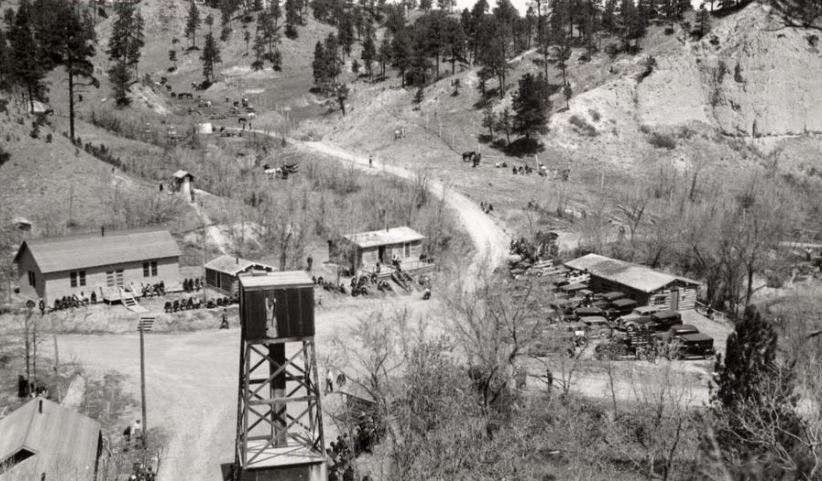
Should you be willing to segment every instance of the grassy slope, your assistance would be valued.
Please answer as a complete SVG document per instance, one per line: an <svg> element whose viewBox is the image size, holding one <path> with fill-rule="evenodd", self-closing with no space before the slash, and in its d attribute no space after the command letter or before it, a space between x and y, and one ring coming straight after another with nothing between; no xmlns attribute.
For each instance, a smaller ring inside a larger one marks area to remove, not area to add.
<svg viewBox="0 0 822 481"><path fill-rule="evenodd" d="M305 128L312 135L327 135L329 139L352 149L370 153L411 168L431 168L476 199L492 202L508 225L518 230L531 224L534 218L523 209L527 201L533 199L553 210L562 203L577 212L590 209L590 199L603 182L607 195L619 196L640 177L657 178L662 173L679 176L682 180L697 166L702 166L705 178L719 179L730 169L746 168L766 162L762 155L739 140L723 136L712 121L694 123L686 119L677 125L655 122L649 111L665 112L666 106L660 104L659 84L677 81L669 65L692 53L698 45L686 38L678 25L673 35L665 35L660 27L652 27L643 42L641 55L610 58L603 53L596 54L590 62L579 63L580 51L574 51L569 63L569 79L574 91L569 110L565 112L565 100L558 94L552 98L554 104L549 133L542 138L546 148L537 158L551 168L572 167L570 183L551 182L536 176L513 176L509 170L493 169L493 163L505 160L510 164L534 163L534 158L517 159L478 143L478 136L489 132L481 126L482 112L477 106L478 100L476 68L458 69L456 77L462 85L459 96L453 96L452 77L447 77L426 88L424 100L417 110L413 103L414 91L400 89L396 77L379 84L356 83L352 89L350 113L345 119L336 114ZM496 113L508 106L518 78L525 72L542 70L535 53L512 65L506 98L492 101ZM478 149L490 160L476 170L461 162L459 152ZM637 80L649 56L653 56L659 66L649 78L655 80L651 87L641 86ZM656 148L648 142L653 132L671 136L677 145L674 149ZM591 125L595 133L591 136L571 123L572 115ZM393 141L393 129L406 126L407 138ZM550 66L551 82L559 85L559 69ZM564 227L566 220L541 219L553 227ZM723 24L734 20L732 16L716 21L719 31L727 31ZM694 103L708 102L707 94L703 100L696 91ZM732 56L734 51L722 51L721 55ZM496 81L489 81L489 88L496 88ZM674 85L678 88L687 89L692 85Z"/></svg>

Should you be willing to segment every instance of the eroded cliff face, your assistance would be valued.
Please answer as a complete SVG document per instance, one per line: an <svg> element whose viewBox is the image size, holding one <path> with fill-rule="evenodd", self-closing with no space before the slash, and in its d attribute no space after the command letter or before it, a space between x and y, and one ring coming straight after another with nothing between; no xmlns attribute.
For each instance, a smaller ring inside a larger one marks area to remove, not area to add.
<svg viewBox="0 0 822 481"><path fill-rule="evenodd" d="M657 58L654 72L637 84L637 105L639 121L643 124L669 126L697 121L713 125L726 135L749 137L787 136L807 133L822 133L822 55L817 31L784 27L778 15L769 13L768 8L758 4L752 4L740 12L715 22L711 34L701 41L684 43L681 52Z"/></svg>

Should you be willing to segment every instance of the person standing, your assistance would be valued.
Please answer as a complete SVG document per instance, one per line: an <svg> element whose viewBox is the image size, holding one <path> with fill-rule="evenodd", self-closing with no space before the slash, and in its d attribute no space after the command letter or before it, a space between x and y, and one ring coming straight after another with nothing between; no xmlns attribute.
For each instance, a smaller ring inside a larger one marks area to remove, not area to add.
<svg viewBox="0 0 822 481"><path fill-rule="evenodd" d="M333 373L330 367L327 370L326 377L326 381L325 390L326 394L332 392L333 392L333 384L334 380Z"/></svg>
<svg viewBox="0 0 822 481"><path fill-rule="evenodd" d="M307 258L307 265L308 269L306 269L310 272L312 271L313 261L313 259L311 255L310 254Z"/></svg>
<svg viewBox="0 0 822 481"><path fill-rule="evenodd" d="M371 155L369 155L368 163L370 168L373 168L373 154Z"/></svg>
<svg viewBox="0 0 822 481"><path fill-rule="evenodd" d="M42 317L45 313L45 310L46 306L43 298L41 297L38 302L38 306Z"/></svg>

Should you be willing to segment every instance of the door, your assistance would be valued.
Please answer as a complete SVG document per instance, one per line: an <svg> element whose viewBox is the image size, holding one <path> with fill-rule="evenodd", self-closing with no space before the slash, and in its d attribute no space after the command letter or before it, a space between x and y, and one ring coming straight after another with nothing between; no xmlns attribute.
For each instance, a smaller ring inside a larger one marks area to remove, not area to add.
<svg viewBox="0 0 822 481"><path fill-rule="evenodd" d="M381 264L386 264L387 262L385 258L385 246L379 246L378 249L378 258Z"/></svg>
<svg viewBox="0 0 822 481"><path fill-rule="evenodd" d="M675 289L677 288L671 290L670 304L670 308L673 310L679 310L679 289Z"/></svg>

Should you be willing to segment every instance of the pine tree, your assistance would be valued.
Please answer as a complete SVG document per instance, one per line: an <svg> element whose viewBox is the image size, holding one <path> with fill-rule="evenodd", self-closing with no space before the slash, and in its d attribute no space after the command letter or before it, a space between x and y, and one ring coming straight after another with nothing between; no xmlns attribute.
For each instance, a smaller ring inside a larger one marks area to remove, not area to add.
<svg viewBox="0 0 822 481"><path fill-rule="evenodd" d="M299 7L297 0L285 0L285 21L286 25L285 32L286 36L291 39L297 39L298 34L296 26L300 23L299 14L300 16Z"/></svg>
<svg viewBox="0 0 822 481"><path fill-rule="evenodd" d="M737 459L761 459L768 454L768 446L756 442L762 436L754 430L765 428L769 431L768 439L790 453L800 426L800 421L795 412L794 378L789 367L781 366L777 360L778 337L774 327L753 308L748 306L742 319L735 324L734 331L727 339L724 363L717 362L715 368L717 389L712 404L712 412L718 419L726 421L718 426L716 438L723 451L734 454Z"/></svg>
<svg viewBox="0 0 822 481"><path fill-rule="evenodd" d="M11 51L7 41L6 36L2 29L0 29L0 90L8 90L11 85Z"/></svg>
<svg viewBox="0 0 822 481"><path fill-rule="evenodd" d="M346 56L350 56L352 47L354 40L354 33L351 15L347 14L343 14L339 20L338 27L338 38L341 47Z"/></svg>
<svg viewBox="0 0 822 481"><path fill-rule="evenodd" d="M77 11L68 4L61 3L55 16L54 30L61 42L54 46L60 63L64 68L68 78L69 106L69 132L71 141L75 139L75 91L77 87L99 87L99 82L94 76L94 68L92 61L95 54L95 48L93 39Z"/></svg>
<svg viewBox="0 0 822 481"><path fill-rule="evenodd" d="M265 40L264 39L258 30L255 35L254 42L252 49L254 53L255 59L251 65L252 69L256 71L262 70L264 67L264 61L266 46Z"/></svg>
<svg viewBox="0 0 822 481"><path fill-rule="evenodd" d="M498 114L498 121L496 126L497 130L505 133L506 139L506 145L511 144L510 135L512 133L513 123L513 118L511 114L510 110L507 106L499 116Z"/></svg>
<svg viewBox="0 0 822 481"><path fill-rule="evenodd" d="M337 37L332 33L326 38L324 46L325 60L326 82L335 82L337 77L341 72L341 63L339 55L339 43Z"/></svg>
<svg viewBox="0 0 822 481"><path fill-rule="evenodd" d="M31 110L34 111L34 100L42 98L45 88L43 80L46 73L39 61L40 53L34 34L31 16L31 7L27 0L21 0L16 13L13 17L13 22L9 30L9 41L11 52L11 76L15 83L22 86L27 93Z"/></svg>
<svg viewBox="0 0 822 481"><path fill-rule="evenodd" d="M387 35L385 35L381 43L377 54L381 69L381 77L384 78L386 74L386 65L390 62L392 57L392 53L391 44Z"/></svg>
<svg viewBox="0 0 822 481"><path fill-rule="evenodd" d="M401 78L401 84L404 88L406 84L406 72L411 67L413 52L407 29L402 29L396 33L392 41L391 48L391 56L393 66L399 69Z"/></svg>
<svg viewBox="0 0 822 481"><path fill-rule="evenodd" d="M128 88L132 81L132 76L135 72L140 56L140 50L143 44L142 23L142 17L135 10L134 4L121 2L115 5L115 11L117 15L112 28L112 33L109 41L107 53L112 64L108 72L114 91L114 95L117 105L122 106L128 105L130 101L127 96Z"/></svg>
<svg viewBox="0 0 822 481"><path fill-rule="evenodd" d="M419 3L419 8L426 13L430 11L433 5L433 4L432 0L420 0Z"/></svg>
<svg viewBox="0 0 822 481"><path fill-rule="evenodd" d="M206 86L212 84L215 78L214 75L214 68L215 64L221 62L220 52L219 47L210 31L205 38L205 44L202 52L201 59L203 63L203 73Z"/></svg>
<svg viewBox="0 0 822 481"><path fill-rule="evenodd" d="M547 132L548 113L552 104L548 98L548 84L542 74L535 76L531 73L527 73L520 78L518 90L514 95L512 102L514 113L512 132L523 136L530 141L532 135Z"/></svg>
<svg viewBox="0 0 822 481"><path fill-rule="evenodd" d="M245 54L248 55L249 46L251 35L250 37L250 32L246 29L245 28L243 38L245 43L246 49L246 50Z"/></svg>
<svg viewBox="0 0 822 481"><path fill-rule="evenodd" d="M363 60L365 68L369 78L373 78L373 71L372 64L377 58L376 45L375 45L373 28L369 25L366 30L365 37L362 44L361 59Z"/></svg>
<svg viewBox="0 0 822 481"><path fill-rule="evenodd" d="M455 75L455 65L457 61L465 61L465 52L466 36L463 28L462 23L452 18L448 18L446 25L446 53L448 61L451 63L451 74Z"/></svg>
<svg viewBox="0 0 822 481"><path fill-rule="evenodd" d="M315 85L322 85L325 81L327 77L326 61L326 57L322 42L318 41L315 46L314 55L312 63L313 76Z"/></svg>
<svg viewBox="0 0 822 481"><path fill-rule="evenodd" d="M191 0L184 33L190 42L190 48L196 48L196 33L201 23L201 20L199 15L199 11L194 0Z"/></svg>
<svg viewBox="0 0 822 481"><path fill-rule="evenodd" d="M490 102L486 107L483 112L482 126L489 129L489 141L493 143L495 139L494 133L498 122L497 117L490 104Z"/></svg>
<svg viewBox="0 0 822 481"><path fill-rule="evenodd" d="M273 20L275 28L278 26L279 21L282 16L282 10L280 6L279 0L269 0L269 15Z"/></svg>
<svg viewBox="0 0 822 481"><path fill-rule="evenodd" d="M214 22L214 18L212 14L208 14L205 18L204 22L209 29L209 33L212 33L212 27Z"/></svg>
<svg viewBox="0 0 822 481"><path fill-rule="evenodd" d="M135 77L138 77L138 66L142 48L145 44L143 31L144 27L144 20L139 10L134 11L133 21L129 30L129 38L126 55L128 65L133 68Z"/></svg>

